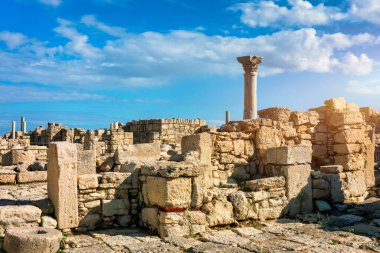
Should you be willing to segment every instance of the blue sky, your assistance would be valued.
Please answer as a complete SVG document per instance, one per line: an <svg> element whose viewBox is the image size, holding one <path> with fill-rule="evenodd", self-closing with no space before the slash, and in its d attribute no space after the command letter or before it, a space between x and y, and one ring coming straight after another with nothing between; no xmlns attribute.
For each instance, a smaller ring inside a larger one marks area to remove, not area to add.
<svg viewBox="0 0 380 253"><path fill-rule="evenodd" d="M29 129L52 122L60 122L72 127L91 129L106 127L113 121L125 122L134 119L173 117L206 119L209 124L219 124L223 122L225 110L231 110L231 119L241 119L243 108L243 79L242 70L235 58L242 55L262 55L265 61L259 66L258 95L259 109L277 106L289 107L293 110L303 110L322 105L324 100L331 97L345 96L348 101L380 109L380 0L327 0L323 1L287 0L260 1L254 0L93 0L1 0L0 8L0 134L10 130L11 120L19 120L21 115L26 116Z"/></svg>

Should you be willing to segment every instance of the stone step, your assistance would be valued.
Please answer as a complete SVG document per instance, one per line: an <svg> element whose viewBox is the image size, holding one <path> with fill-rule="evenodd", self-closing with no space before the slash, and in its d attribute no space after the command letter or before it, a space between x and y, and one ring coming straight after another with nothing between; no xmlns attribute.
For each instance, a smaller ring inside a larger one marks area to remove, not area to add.
<svg viewBox="0 0 380 253"><path fill-rule="evenodd" d="M3 206L0 206L0 237L3 237L6 229L10 227L38 227L41 221L41 216L42 212L41 209L31 205L7 205Z"/></svg>

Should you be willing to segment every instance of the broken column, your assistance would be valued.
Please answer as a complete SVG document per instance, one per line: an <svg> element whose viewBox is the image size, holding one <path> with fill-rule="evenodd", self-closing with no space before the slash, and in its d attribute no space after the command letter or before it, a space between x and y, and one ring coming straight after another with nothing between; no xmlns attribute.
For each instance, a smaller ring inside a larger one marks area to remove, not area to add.
<svg viewBox="0 0 380 253"><path fill-rule="evenodd" d="M26 123L25 118L23 115L21 118L21 130L24 135L26 132Z"/></svg>
<svg viewBox="0 0 380 253"><path fill-rule="evenodd" d="M77 149L76 144L65 142L53 142L49 144L48 157L48 195L55 209L55 214L58 224L58 228L61 229L75 228L78 224L78 203L77 180Z"/></svg>
<svg viewBox="0 0 380 253"><path fill-rule="evenodd" d="M244 56L240 57L237 57L238 62L242 64L245 72L244 75L244 115L243 119L257 119L257 85L258 65L262 62L263 58L259 56Z"/></svg>
<svg viewBox="0 0 380 253"><path fill-rule="evenodd" d="M311 149L309 146L301 145L295 146L286 146L267 149L267 161L270 166L268 173L274 176L284 176L286 181L286 192L289 204L284 214L288 214L291 216L302 213L310 213L313 209L312 199L311 174Z"/></svg>
<svg viewBox="0 0 380 253"><path fill-rule="evenodd" d="M14 121L12 121L12 133L11 138L14 140L16 137L16 122Z"/></svg>

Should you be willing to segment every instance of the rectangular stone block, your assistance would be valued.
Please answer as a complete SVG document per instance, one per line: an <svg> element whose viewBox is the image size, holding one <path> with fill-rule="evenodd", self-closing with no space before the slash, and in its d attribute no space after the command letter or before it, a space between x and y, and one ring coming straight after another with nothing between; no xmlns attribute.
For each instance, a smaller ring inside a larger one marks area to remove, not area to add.
<svg viewBox="0 0 380 253"><path fill-rule="evenodd" d="M57 220L59 229L63 229L74 228L78 226L78 201L77 178L77 148L75 144L64 142L53 142L49 144L48 157L48 195L54 207L55 212L55 216Z"/></svg>
<svg viewBox="0 0 380 253"><path fill-rule="evenodd" d="M267 162L273 164L285 165L311 163L312 155L312 151L310 147L308 146L300 145L296 145L298 146L286 146L274 148L271 148L267 149Z"/></svg>
<svg viewBox="0 0 380 253"><path fill-rule="evenodd" d="M256 133L255 144L258 149L265 149L274 147L278 147L281 145L281 141L283 137L281 131L277 129L270 127L260 127L257 131Z"/></svg>
<svg viewBox="0 0 380 253"><path fill-rule="evenodd" d="M330 125L337 127L345 125L350 125L359 124L364 122L363 116L360 112L356 112L348 111L346 112L336 112L330 115L329 122Z"/></svg>
<svg viewBox="0 0 380 253"><path fill-rule="evenodd" d="M359 144L334 144L333 149L334 152L338 154L345 154L358 153L361 149L361 145Z"/></svg>
<svg viewBox="0 0 380 253"><path fill-rule="evenodd" d="M360 153L355 153L357 154L353 154L334 156L334 158L335 164L342 165L344 170L344 171L363 170L365 169L366 161L364 154Z"/></svg>
<svg viewBox="0 0 380 253"><path fill-rule="evenodd" d="M253 191L257 191L268 190L273 189L280 188L284 187L286 182L284 177L280 176L281 177L273 177L265 178L254 180L246 181L246 187L247 187Z"/></svg>
<svg viewBox="0 0 380 253"><path fill-rule="evenodd" d="M282 171L286 181L287 196L289 204L288 205L288 214L291 216L302 213L307 213L312 212L313 208L312 199L312 193L311 170L311 165L305 165L283 166Z"/></svg>
<svg viewBox="0 0 380 253"><path fill-rule="evenodd" d="M334 98L326 100L324 103L328 109L333 110L342 110L346 108L346 102L344 97L337 97L339 98Z"/></svg>
<svg viewBox="0 0 380 253"><path fill-rule="evenodd" d="M29 172L22 172L18 173L17 178L17 182L20 183L25 183L42 182L46 182L47 180L47 171L37 171L31 172L27 171Z"/></svg>
<svg viewBox="0 0 380 253"><path fill-rule="evenodd" d="M98 179L98 175L96 174L89 174L85 175L79 175L78 178L78 188L81 190L97 188L99 186Z"/></svg>
<svg viewBox="0 0 380 253"><path fill-rule="evenodd" d="M356 170L358 171L353 171L345 173L346 175L346 184L344 188L345 192L349 193L349 196L345 196L348 197L360 197L364 195L367 189L366 184L365 172L362 170Z"/></svg>
<svg viewBox="0 0 380 253"><path fill-rule="evenodd" d="M320 171L321 173L332 174L337 174L342 172L343 170L343 166L341 165L328 165L324 166L320 166Z"/></svg>
<svg viewBox="0 0 380 253"><path fill-rule="evenodd" d="M82 149L78 149L78 175L91 174L95 174L96 172L96 155L95 150L83 150L83 147ZM82 146L82 144L78 144L81 146Z"/></svg>
<svg viewBox="0 0 380 253"><path fill-rule="evenodd" d="M13 171L8 170L0 169L0 184L14 184L16 181L16 173Z"/></svg>
<svg viewBox="0 0 380 253"><path fill-rule="evenodd" d="M330 199L332 203L340 203L344 202L344 179L341 177L345 174L344 173L340 173L338 174L323 174L323 179L325 179L328 183L329 181L330 190L330 194L329 199Z"/></svg>
<svg viewBox="0 0 380 253"><path fill-rule="evenodd" d="M181 143L181 149L183 154L187 154L186 153L191 151L195 151L199 153L199 158L201 162L201 164L206 165L210 165L211 163L212 146L212 142L211 137L209 133L199 133L201 134L196 134L183 137ZM235 148L235 145L233 145L232 148ZM244 142L243 145L244 147Z"/></svg>
<svg viewBox="0 0 380 253"><path fill-rule="evenodd" d="M118 164L123 164L129 161L139 160L147 162L158 161L160 157L161 153L160 148L160 143L143 143L145 144L123 145L119 145L115 153L115 163Z"/></svg>
<svg viewBox="0 0 380 253"><path fill-rule="evenodd" d="M365 139L365 132L361 129L346 129L344 130L339 132L334 135L334 139L335 143L347 144L348 143L357 143L359 144L364 143Z"/></svg>
<svg viewBox="0 0 380 253"><path fill-rule="evenodd" d="M130 204L128 199L114 199L112 200L103 200L102 203L102 207L103 215L106 216L121 215L125 215L129 214Z"/></svg>
<svg viewBox="0 0 380 253"><path fill-rule="evenodd" d="M191 178L166 178L160 177L148 176L146 185L145 185L147 193L148 205L155 205L164 208L185 208L189 206L191 202Z"/></svg>

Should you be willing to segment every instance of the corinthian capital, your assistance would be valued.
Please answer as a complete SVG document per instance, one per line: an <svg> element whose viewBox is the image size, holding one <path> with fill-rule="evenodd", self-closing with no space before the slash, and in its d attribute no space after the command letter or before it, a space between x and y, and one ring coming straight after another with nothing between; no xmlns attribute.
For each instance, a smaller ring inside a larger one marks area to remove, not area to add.
<svg viewBox="0 0 380 253"><path fill-rule="evenodd" d="M259 56L240 56L242 57L237 57L237 61L243 65L243 68L246 73L253 72L257 72L258 64L262 63L263 59L263 57Z"/></svg>

